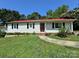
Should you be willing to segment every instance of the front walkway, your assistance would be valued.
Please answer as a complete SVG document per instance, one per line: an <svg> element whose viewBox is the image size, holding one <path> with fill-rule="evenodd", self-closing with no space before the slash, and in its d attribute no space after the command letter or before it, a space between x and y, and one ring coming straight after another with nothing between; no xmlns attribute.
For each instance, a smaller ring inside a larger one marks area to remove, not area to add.
<svg viewBox="0 0 79 59"><path fill-rule="evenodd" d="M7 35L4 37L13 37L18 35Z"/></svg>
<svg viewBox="0 0 79 59"><path fill-rule="evenodd" d="M71 41L63 40L53 39L43 35L44 36L39 35L39 38L47 42L54 43L59 45L66 46L70 47L79 48L79 42L75 41Z"/></svg>

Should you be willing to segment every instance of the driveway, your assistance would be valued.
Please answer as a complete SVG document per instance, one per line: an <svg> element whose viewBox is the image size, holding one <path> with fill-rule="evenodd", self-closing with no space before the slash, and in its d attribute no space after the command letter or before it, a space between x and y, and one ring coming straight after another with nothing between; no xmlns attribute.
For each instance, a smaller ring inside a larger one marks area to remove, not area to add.
<svg viewBox="0 0 79 59"><path fill-rule="evenodd" d="M60 45L65 46L74 47L75 48L79 48L79 42L77 41L73 41L61 40L50 38L49 37L42 35L44 36L39 35L39 37L40 39L45 41L48 42Z"/></svg>

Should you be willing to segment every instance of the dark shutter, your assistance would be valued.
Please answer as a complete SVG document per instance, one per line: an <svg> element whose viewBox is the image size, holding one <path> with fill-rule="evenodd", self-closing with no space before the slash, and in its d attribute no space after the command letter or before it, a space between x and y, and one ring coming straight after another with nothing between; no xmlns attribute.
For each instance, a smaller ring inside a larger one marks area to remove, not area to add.
<svg viewBox="0 0 79 59"><path fill-rule="evenodd" d="M29 29L29 23L27 23L27 29Z"/></svg>
<svg viewBox="0 0 79 59"><path fill-rule="evenodd" d="M12 25L12 30L13 28L13 23Z"/></svg>
<svg viewBox="0 0 79 59"><path fill-rule="evenodd" d="M63 23L63 27L65 28L65 23Z"/></svg>
<svg viewBox="0 0 79 59"><path fill-rule="evenodd" d="M33 30L35 27L35 23L33 23Z"/></svg>
<svg viewBox="0 0 79 59"><path fill-rule="evenodd" d="M52 28L54 28L54 23L52 23Z"/></svg>
<svg viewBox="0 0 79 59"><path fill-rule="evenodd" d="M17 30L18 28L18 23L17 25Z"/></svg>

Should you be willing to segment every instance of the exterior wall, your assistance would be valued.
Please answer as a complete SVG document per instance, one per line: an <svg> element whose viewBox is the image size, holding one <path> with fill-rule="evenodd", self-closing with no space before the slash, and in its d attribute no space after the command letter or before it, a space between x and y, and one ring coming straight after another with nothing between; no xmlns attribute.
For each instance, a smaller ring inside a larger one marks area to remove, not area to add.
<svg viewBox="0 0 79 59"><path fill-rule="evenodd" d="M68 32L73 32L73 22L67 22L69 23L65 23L65 26L66 30L70 31Z"/></svg>
<svg viewBox="0 0 79 59"><path fill-rule="evenodd" d="M50 23L45 23L45 32L48 33L58 33L59 31L59 29L57 28L52 28L52 22L48 22Z"/></svg>
<svg viewBox="0 0 79 59"><path fill-rule="evenodd" d="M38 23L35 23L35 27L34 30L32 26L31 28L29 24L29 29L27 29L27 23L18 23L18 29L16 28L17 29L12 29L12 24L8 24L7 27L7 28L6 32L9 33L58 33L59 31L59 29L57 28L52 28L52 22L46 22L45 25L45 31L44 32L40 32L40 23L36 22ZM70 23L65 23L65 26L66 30L70 30L68 31L73 32L73 22L68 22ZM61 24L63 25L62 22Z"/></svg>
<svg viewBox="0 0 79 59"><path fill-rule="evenodd" d="M39 28L40 30L40 26L39 23L35 23L35 28L34 29L30 27L29 28L28 30L27 27L27 23L19 23L18 25L18 29L12 29L12 24L8 24L6 32L9 33L17 33L15 32L22 33L35 33L33 32L39 33L40 32Z"/></svg>
<svg viewBox="0 0 79 59"><path fill-rule="evenodd" d="M45 32L48 33L58 33L59 32L59 28L53 28L52 27L52 22L48 22L50 23L45 23ZM72 32L73 32L73 22L67 22L66 24L65 22L65 27L67 31ZM61 23L61 26L63 26L63 23ZM55 27L55 25L53 26Z"/></svg>
<svg viewBox="0 0 79 59"><path fill-rule="evenodd" d="M73 32L73 22L71 22L71 32Z"/></svg>

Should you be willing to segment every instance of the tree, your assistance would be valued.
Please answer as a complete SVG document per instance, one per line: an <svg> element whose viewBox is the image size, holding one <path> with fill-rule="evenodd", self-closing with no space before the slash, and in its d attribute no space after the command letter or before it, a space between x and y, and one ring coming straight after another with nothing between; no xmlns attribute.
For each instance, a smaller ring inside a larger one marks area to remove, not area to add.
<svg viewBox="0 0 79 59"><path fill-rule="evenodd" d="M53 15L52 13L53 18L60 18L62 14L68 11L68 6L67 5L63 5L59 7L53 12Z"/></svg>
<svg viewBox="0 0 79 59"><path fill-rule="evenodd" d="M32 14L28 15L27 14L27 19L40 19L41 17L41 15L37 12L33 12Z"/></svg>
<svg viewBox="0 0 79 59"><path fill-rule="evenodd" d="M31 14L33 20L34 19L40 19L41 17L41 16L38 12L34 12Z"/></svg>
<svg viewBox="0 0 79 59"><path fill-rule="evenodd" d="M53 11L52 10L48 10L47 13L47 18L52 18Z"/></svg>
<svg viewBox="0 0 79 59"><path fill-rule="evenodd" d="M21 16L18 11L6 9L0 9L0 19L5 19L7 21L12 21L18 19L20 19L20 15Z"/></svg>
<svg viewBox="0 0 79 59"><path fill-rule="evenodd" d="M32 19L31 15L29 15L31 14L27 15L27 19Z"/></svg>
<svg viewBox="0 0 79 59"><path fill-rule="evenodd" d="M66 17L75 18L79 20L79 8L74 8L74 9L67 12L62 15L61 17Z"/></svg>
<svg viewBox="0 0 79 59"><path fill-rule="evenodd" d="M79 20L79 8L74 8L73 12L74 10L74 17Z"/></svg>
<svg viewBox="0 0 79 59"><path fill-rule="evenodd" d="M20 19L24 19L23 20L27 19L25 15L23 13L20 17Z"/></svg>
<svg viewBox="0 0 79 59"><path fill-rule="evenodd" d="M41 16L41 19L47 19L47 16Z"/></svg>
<svg viewBox="0 0 79 59"><path fill-rule="evenodd" d="M74 23L73 26L74 24L74 30L79 30L79 8L74 8L73 12L73 16L71 16L77 19Z"/></svg>
<svg viewBox="0 0 79 59"><path fill-rule="evenodd" d="M67 12L66 12L61 15L61 17L66 18L73 18L71 19L75 18L74 11L72 10Z"/></svg>

